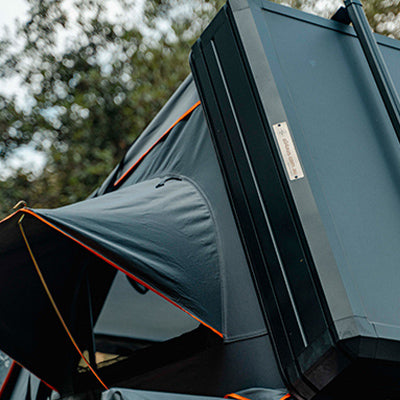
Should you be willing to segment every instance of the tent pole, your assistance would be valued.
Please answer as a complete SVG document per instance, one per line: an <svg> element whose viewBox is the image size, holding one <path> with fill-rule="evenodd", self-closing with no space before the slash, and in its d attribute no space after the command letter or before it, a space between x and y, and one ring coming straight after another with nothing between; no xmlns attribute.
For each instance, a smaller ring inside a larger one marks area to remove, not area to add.
<svg viewBox="0 0 400 400"><path fill-rule="evenodd" d="M88 349L89 357L89 361L96 373L98 370L95 356L96 352L96 347L94 333L93 315L92 306L92 300L90 287L89 274L86 267L86 284L87 298L88 314L90 333Z"/></svg>
<svg viewBox="0 0 400 400"><path fill-rule="evenodd" d="M51 304L60 322L72 343L75 348L85 363L96 378L103 387L108 390L107 386L101 379L95 370L80 349L77 343L73 337L59 310L49 289L45 279L37 262L30 245L24 229L22 224L25 214L22 214L18 221L18 225L20 230L27 249L32 261L39 278Z"/></svg>
<svg viewBox="0 0 400 400"><path fill-rule="evenodd" d="M365 14L360 0L345 0L345 5L350 19L356 32L362 48L385 106L388 113L398 139L400 143L400 101L395 87L392 80L388 69L374 37Z"/></svg>

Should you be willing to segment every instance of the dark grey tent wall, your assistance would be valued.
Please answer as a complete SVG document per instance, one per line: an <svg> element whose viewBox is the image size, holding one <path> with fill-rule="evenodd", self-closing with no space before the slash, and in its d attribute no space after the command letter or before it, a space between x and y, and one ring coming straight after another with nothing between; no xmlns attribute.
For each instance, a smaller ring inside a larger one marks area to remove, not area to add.
<svg viewBox="0 0 400 400"><path fill-rule="evenodd" d="M285 386L280 376L273 354L269 336L265 334L258 337L225 344L217 343L196 352L197 344L194 340L192 354L181 359L144 373L135 375L115 383L116 386L121 386L144 390L162 391L176 393L215 396L221 396L244 389L253 387L280 388Z"/></svg>

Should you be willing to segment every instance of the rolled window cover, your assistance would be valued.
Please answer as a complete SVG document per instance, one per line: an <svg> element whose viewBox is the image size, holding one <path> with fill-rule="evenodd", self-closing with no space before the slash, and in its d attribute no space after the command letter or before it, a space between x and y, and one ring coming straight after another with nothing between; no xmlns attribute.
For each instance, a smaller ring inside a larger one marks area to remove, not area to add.
<svg viewBox="0 0 400 400"><path fill-rule="evenodd" d="M156 392L135 390L119 388L113 388L103 393L102 394L101 400L217 400L221 400L224 398L219 397L197 396L191 395L170 393Z"/></svg>
<svg viewBox="0 0 400 400"><path fill-rule="evenodd" d="M196 396L191 395L170 393L157 392L133 390L127 389L113 388L103 393L101 400L210 400L223 399L220 397ZM224 397L224 398L230 398L240 400L285 400L294 399L288 394L286 389L250 388Z"/></svg>

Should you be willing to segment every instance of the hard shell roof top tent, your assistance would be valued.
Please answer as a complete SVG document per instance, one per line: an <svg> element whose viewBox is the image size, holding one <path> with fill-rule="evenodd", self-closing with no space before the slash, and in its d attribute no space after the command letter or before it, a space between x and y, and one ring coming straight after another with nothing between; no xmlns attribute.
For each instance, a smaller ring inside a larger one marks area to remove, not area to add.
<svg viewBox="0 0 400 400"><path fill-rule="evenodd" d="M400 249L398 170L400 154L396 121L399 112L396 91L400 86L400 45L396 40L365 34L360 3L347 0L347 8L330 21L261 0L232 0L224 7L193 48L191 63L195 81L189 76L102 185L88 200L53 210L20 209L0 224L0 348L47 384L66 395L88 391L118 385L136 389L218 396L250 387L280 388L286 385L297 398L329 399L350 392L348 381L359 394L366 375L369 379L368 393L378 399L399 397L400 337L397 311ZM78 373L82 351L93 360L97 335L97 345L112 348L122 356L106 367ZM25 372L17 376L18 395L28 390L39 400L42 386ZM124 302L137 325L128 323L119 310ZM157 330L162 319L175 324ZM1 391L14 400L16 393L7 393L7 386ZM123 392L127 399L142 394ZM123 355L123 347L135 352ZM145 318L153 311L155 320ZM157 298L170 302L171 308ZM347 24L351 20L357 31Z"/></svg>

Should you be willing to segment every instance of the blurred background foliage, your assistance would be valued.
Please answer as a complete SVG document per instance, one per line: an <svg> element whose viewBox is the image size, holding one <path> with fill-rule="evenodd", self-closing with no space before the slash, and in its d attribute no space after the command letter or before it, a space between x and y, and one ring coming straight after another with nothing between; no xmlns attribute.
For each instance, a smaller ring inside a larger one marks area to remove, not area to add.
<svg viewBox="0 0 400 400"><path fill-rule="evenodd" d="M0 78L4 85L13 80L18 83L19 95L0 94L0 217L6 216L17 201L24 199L30 207L56 207L84 199L99 185L123 155L127 148L146 126L190 71L188 61L190 47L224 2L220 0L145 0L141 2L129 0L29 0L29 19L18 25L14 35L4 35L0 41ZM400 0L363 0L371 26L377 32L400 38ZM308 0L289 0L278 2L328 17L340 6L340 1ZM33 159L40 159L40 165L33 168Z"/></svg>

